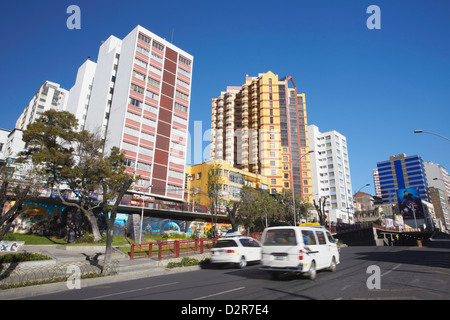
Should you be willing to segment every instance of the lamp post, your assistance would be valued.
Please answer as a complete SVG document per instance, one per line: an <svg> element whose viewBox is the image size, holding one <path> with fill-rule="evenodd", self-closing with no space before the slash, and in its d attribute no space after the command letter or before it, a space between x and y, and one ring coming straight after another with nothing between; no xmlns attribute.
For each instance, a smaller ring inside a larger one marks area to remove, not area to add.
<svg viewBox="0 0 450 320"><path fill-rule="evenodd" d="M143 224L144 208L145 202L144 197L143 197L145 193L142 192L142 201L141 216L140 227L139 240L139 244L141 244L141 242L143 234ZM149 194L150 193L150 189L154 186L150 185L144 190L149 190Z"/></svg>
<svg viewBox="0 0 450 320"><path fill-rule="evenodd" d="M294 183L293 167L291 164L291 170L292 182L292 186L293 204L293 208L294 222L294 226L298 225L297 224L296 213L295 200ZM301 154L300 155L300 162L302 157L308 154L314 153L314 150L311 150L305 153Z"/></svg>
<svg viewBox="0 0 450 320"><path fill-rule="evenodd" d="M414 130L414 133L426 133L438 136L449 141L450 141L450 139L441 135L434 133L421 130Z"/></svg>

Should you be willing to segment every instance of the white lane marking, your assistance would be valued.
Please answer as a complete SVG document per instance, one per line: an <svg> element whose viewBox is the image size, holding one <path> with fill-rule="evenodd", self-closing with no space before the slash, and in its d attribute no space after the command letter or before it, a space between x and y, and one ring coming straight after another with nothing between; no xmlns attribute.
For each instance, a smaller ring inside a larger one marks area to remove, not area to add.
<svg viewBox="0 0 450 320"><path fill-rule="evenodd" d="M213 294L212 294L205 296L194 299L192 300L200 300L211 297L220 295L235 291L240 290L246 288L244 287L240 287L238 288L232 289L225 291L220 292Z"/></svg>
<svg viewBox="0 0 450 320"><path fill-rule="evenodd" d="M100 299L103 298L118 295L135 292L149 289L167 286L177 284L180 282L172 282L174 283L170 283L158 285L142 288L126 291L114 293L106 295L99 296L85 299L86 300Z"/></svg>
<svg viewBox="0 0 450 320"><path fill-rule="evenodd" d="M388 274L394 270L400 267L402 265L400 264L397 265L391 269L386 272L380 275L383 276L384 276Z"/></svg>

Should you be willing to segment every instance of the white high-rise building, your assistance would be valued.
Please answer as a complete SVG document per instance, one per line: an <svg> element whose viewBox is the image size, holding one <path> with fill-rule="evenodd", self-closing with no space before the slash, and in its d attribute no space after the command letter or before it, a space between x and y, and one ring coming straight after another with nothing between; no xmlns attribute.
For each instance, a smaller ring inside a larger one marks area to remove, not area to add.
<svg viewBox="0 0 450 320"><path fill-rule="evenodd" d="M310 155L311 163L311 170L313 198L317 204L321 198L326 200L325 210L327 213L328 221L332 223L352 223L354 210L353 205L352 188L348 153L346 137L334 130L322 133L320 132L318 127L314 125L308 125L309 139L309 148L313 151Z"/></svg>
<svg viewBox="0 0 450 320"><path fill-rule="evenodd" d="M51 109L60 110L65 110L66 108L68 91L60 87L59 83L55 83L50 81L46 81L39 89L24 110L16 122L15 129L25 130L29 124L35 121L44 112Z"/></svg>
<svg viewBox="0 0 450 320"><path fill-rule="evenodd" d="M157 198L182 201L183 196L190 103L193 56L141 26L137 26L122 40L112 36L102 43L99 52L92 83L84 128L92 132L100 133L105 139L105 151L107 152L114 146L119 148L125 153L127 172L133 172L141 178L131 189L142 192Z"/></svg>
<svg viewBox="0 0 450 320"><path fill-rule="evenodd" d="M440 165L436 164L431 161L428 161L424 163L428 186L432 187L431 186L441 190L446 195L447 199L450 198L450 180L449 175L446 169Z"/></svg>
<svg viewBox="0 0 450 320"><path fill-rule="evenodd" d="M84 127L89 105L91 95L92 87L96 69L97 64L88 58L79 68L74 86L70 89L68 97L67 102L66 110L71 113L75 115L79 122L79 128L81 131Z"/></svg>

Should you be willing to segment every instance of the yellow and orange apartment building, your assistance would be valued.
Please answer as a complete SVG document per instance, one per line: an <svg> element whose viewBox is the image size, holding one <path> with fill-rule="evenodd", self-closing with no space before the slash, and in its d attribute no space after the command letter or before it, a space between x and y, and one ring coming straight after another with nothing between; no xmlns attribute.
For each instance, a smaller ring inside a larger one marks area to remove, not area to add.
<svg viewBox="0 0 450 320"><path fill-rule="evenodd" d="M214 161L220 162L222 167L228 172L228 180L232 174L231 180L247 183L253 183L273 194L282 192L283 189L291 190L306 203L312 203L311 169L310 165L305 93L298 93L292 77L280 78L270 71L255 77L246 76L243 86L230 86L216 98L212 99L211 138L210 152L212 161L206 163L187 167L186 171L191 177L187 182L186 188L190 190L193 188L200 204L206 204L208 200L205 187L207 183L207 167L211 166ZM237 200L235 191L238 183L232 181L227 187L223 186L228 190L226 195L232 200Z"/></svg>

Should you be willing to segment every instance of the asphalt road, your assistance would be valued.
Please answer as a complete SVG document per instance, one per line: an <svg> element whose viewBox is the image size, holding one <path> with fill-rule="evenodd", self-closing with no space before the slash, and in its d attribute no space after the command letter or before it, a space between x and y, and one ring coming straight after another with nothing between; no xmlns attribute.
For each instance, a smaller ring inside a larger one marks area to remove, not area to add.
<svg viewBox="0 0 450 320"><path fill-rule="evenodd" d="M199 306L210 306L209 300L220 300L221 302L214 312L219 313L242 311L249 312L248 308L252 308L252 313L257 312L257 307L241 307L248 304L263 306L277 300L446 300L450 299L449 287L450 271L450 248L402 247L347 247L341 249L341 262L338 266L336 272L319 271L315 282L299 276L285 277L279 280L272 280L268 273L259 269L259 265L252 265L244 269L207 267L201 270L107 284L34 297L33 299L48 300L175 300L179 300L170 311L175 313L212 312L212 309L194 309Z"/></svg>

